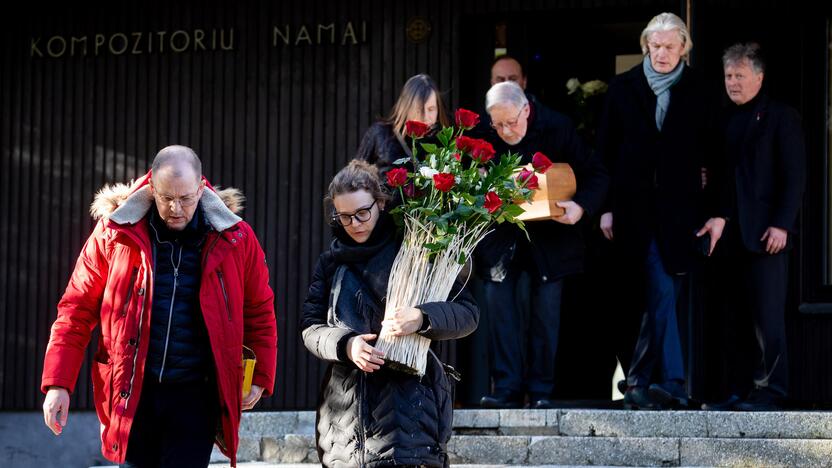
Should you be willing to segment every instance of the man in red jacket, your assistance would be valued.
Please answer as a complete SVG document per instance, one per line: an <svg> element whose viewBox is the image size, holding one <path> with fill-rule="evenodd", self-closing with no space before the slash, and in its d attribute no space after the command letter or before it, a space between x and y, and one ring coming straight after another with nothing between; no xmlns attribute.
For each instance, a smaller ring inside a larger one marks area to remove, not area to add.
<svg viewBox="0 0 832 468"><path fill-rule="evenodd" d="M243 196L235 189L215 191L202 175L201 161L191 148L171 145L158 152L150 172L130 186L120 184L100 190L90 210L98 222L83 249L61 301L46 352L41 388L47 394L43 405L45 424L57 435L67 423L70 399L92 330L100 323L101 333L92 368L95 407L101 423L102 454L109 459L129 467L207 467L214 441L235 466L241 410L252 408L263 394L271 394L275 377L277 337L273 300L264 254L250 226L234 213L242 209ZM241 358L244 344L255 352L257 359L250 393L243 395Z"/></svg>

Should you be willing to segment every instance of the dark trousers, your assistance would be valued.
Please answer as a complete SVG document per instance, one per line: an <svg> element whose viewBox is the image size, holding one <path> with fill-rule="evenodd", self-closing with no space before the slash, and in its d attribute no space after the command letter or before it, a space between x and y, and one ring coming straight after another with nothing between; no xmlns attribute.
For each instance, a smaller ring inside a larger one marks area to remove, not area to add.
<svg viewBox="0 0 832 468"><path fill-rule="evenodd" d="M170 384L160 384L149 378L144 381L139 404L130 432L125 463L119 465L123 468L168 467L206 467L209 463L220 412L216 382L212 380L192 383Z"/></svg>
<svg viewBox="0 0 832 468"><path fill-rule="evenodd" d="M554 366L558 340L563 280L541 283L533 282L531 289L530 314L528 326L528 341L524 340L526 330L523 318L516 305L516 294L517 284L521 271L517 268L511 268L501 282L487 280L483 282L483 294L487 305L490 341L492 351L491 374L494 380L495 392L522 395L525 389L534 397L549 398L554 388ZM527 371L524 380L524 346L528 342Z"/></svg>
<svg viewBox="0 0 832 468"><path fill-rule="evenodd" d="M748 252L740 241L737 225L726 227L724 248L717 260L722 266L721 296L725 301L723 312L725 316L722 336L729 365L728 373L730 387L733 392L741 395L747 391L752 383L755 388L763 388L782 398L788 394L788 367L785 322L785 311L788 280L788 252L782 251L775 255ZM746 340L741 339L749 331L753 331L753 336ZM737 381L750 378L751 382Z"/></svg>
<svg viewBox="0 0 832 468"><path fill-rule="evenodd" d="M660 365L662 381L683 381L685 376L676 309L677 300L682 284L682 276L669 274L665 271L656 241L652 240L649 246L646 261L646 300L646 309L642 319L641 327L628 374L628 386L648 386L657 364Z"/></svg>

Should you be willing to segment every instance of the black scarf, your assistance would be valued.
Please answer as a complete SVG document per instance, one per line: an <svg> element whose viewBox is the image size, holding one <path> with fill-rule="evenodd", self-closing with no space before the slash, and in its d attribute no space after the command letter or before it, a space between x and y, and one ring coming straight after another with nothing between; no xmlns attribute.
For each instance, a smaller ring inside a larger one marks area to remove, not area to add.
<svg viewBox="0 0 832 468"><path fill-rule="evenodd" d="M351 324L364 323L364 326L350 326L357 332L370 332L377 333L380 329L380 322L383 317L390 271L400 246L400 241L395 224L387 213L381 212L380 217L369 239L363 243L354 242L342 227L337 226L333 229L334 237L330 249L336 264L345 268L337 305L338 314L346 322Z"/></svg>

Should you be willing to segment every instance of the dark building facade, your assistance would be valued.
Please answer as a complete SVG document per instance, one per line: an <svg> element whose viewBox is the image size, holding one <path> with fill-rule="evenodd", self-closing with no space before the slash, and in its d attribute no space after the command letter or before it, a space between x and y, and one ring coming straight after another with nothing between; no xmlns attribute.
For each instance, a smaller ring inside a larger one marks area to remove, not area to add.
<svg viewBox="0 0 832 468"><path fill-rule="evenodd" d="M312 409L324 367L303 348L297 321L315 260L330 240L320 201L331 176L353 156L365 128L390 109L405 79L419 72L429 73L445 92L449 107L481 108L495 47L502 47L527 63L530 89L553 107L567 106L564 85L568 78L609 80L615 73L615 56L639 53L638 34L652 15L669 10L689 20L695 42L692 63L721 87L720 50L736 40L756 39L772 51L770 82L772 90L803 113L811 169L798 246L794 252L788 318L794 399L811 406L832 400L832 276L830 264L829 83L830 10L826 7L807 7L798 2L704 1L462 1L458 2L338 1L311 0L302 2L33 2L0 19L0 194L5 211L0 219L0 410L37 410L42 402L39 386L43 355L57 304L81 246L94 225L87 210L94 194L103 184L130 180L144 174L157 150L169 144L189 144L202 157L206 175L213 184L240 187L248 197L245 218L254 228L266 252L276 299L279 345L276 395L259 406L265 409ZM563 319L573 332L560 344L564 372L582 376L596 371L608 384L610 355L603 353L604 334L593 332L593 320L581 313L578 299L571 317ZM718 392L712 371L720 357L712 353L701 290L694 284L689 295L689 348L693 390L705 396ZM75 408L92 408L89 374L85 365L72 403ZM600 349L588 361L568 348L589 339ZM466 361L456 348L444 352L451 361Z"/></svg>

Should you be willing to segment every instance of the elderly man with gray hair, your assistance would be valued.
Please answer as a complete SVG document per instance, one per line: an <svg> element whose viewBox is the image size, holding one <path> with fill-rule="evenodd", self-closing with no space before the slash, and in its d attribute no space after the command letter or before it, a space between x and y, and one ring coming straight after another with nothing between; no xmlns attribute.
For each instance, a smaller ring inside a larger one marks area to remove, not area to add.
<svg viewBox="0 0 832 468"><path fill-rule="evenodd" d="M554 366L560 319L560 308L564 277L582 271L584 247L580 222L600 207L607 189L608 178L602 163L581 140L569 118L542 105L536 99L528 97L516 82L506 81L493 85L486 95L486 109L491 119L491 129L485 136L499 154L510 152L521 154L523 163L530 163L536 153L542 153L555 162L569 163L577 176L577 192L573 199L557 203L566 211L562 215L549 220L526 222L529 238L514 225L502 224L481 242L476 253L475 266L483 280L483 291L488 308L492 356L491 373L494 383L494 394L482 398L481 406L491 408L521 407L527 394L531 408L550 408L555 405L551 400L554 383ZM532 278L531 315L527 329L530 336L524 340L523 319L514 305L518 278L524 270Z"/></svg>
<svg viewBox="0 0 832 468"><path fill-rule="evenodd" d="M176 145L163 148L155 157L151 171L134 183L105 186L96 196L90 211L98 222L82 250L59 306L46 352L41 387L46 396L43 406L45 424L58 436L68 420L70 398L94 327L101 326L101 337L91 366L95 405L101 424L102 454L125 467L207 467L215 441L235 466L241 410L252 408L263 394L271 394L275 376L277 334L272 292L263 251L251 227L236 214L242 209L243 195L235 189L215 190L203 176L201 162L192 148ZM257 354L250 392L244 394L242 360L244 346Z"/></svg>

